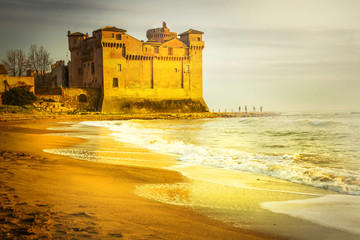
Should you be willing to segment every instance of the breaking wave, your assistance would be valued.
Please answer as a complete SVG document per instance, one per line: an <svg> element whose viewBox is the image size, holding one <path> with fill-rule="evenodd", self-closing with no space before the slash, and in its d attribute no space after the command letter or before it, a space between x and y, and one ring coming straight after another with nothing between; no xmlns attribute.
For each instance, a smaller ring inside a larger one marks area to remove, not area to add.
<svg viewBox="0 0 360 240"><path fill-rule="evenodd" d="M100 121L96 122L83 122L82 124L93 126L105 127L114 132L111 134L118 141L132 143L157 152L177 155L177 159L185 164L194 165L201 165L264 174L297 183L304 184L344 193L356 195L360 195L360 171L356 170L333 168L325 165L319 164L315 161L310 161L302 155L294 154L282 154L254 153L225 148L219 148L187 143L181 140L167 139L172 130L168 129L145 127L144 122L140 121Z"/></svg>

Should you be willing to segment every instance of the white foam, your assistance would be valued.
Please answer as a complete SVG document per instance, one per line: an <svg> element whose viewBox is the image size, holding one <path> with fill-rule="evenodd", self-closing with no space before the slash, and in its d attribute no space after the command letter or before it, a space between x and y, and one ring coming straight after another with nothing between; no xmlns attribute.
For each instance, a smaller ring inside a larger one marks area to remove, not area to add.
<svg viewBox="0 0 360 240"><path fill-rule="evenodd" d="M360 209L360 196L342 195L338 195L327 195L316 198L301 200L297 200L277 202L268 202L262 203L262 207L276 213L280 213L295 217L297 217L319 224L341 230L357 234L360 234L360 215L358 210Z"/></svg>
<svg viewBox="0 0 360 240"><path fill-rule="evenodd" d="M170 129L153 128L145 126L143 121L138 120L134 121L106 121L82 122L86 125L106 127L114 132L111 134L117 141L132 143L149 149L157 152L169 154L176 154L181 162L192 165L198 165L245 171L267 175L297 183L304 184L350 194L360 195L360 172L342 169L334 169L323 166L321 167L310 161L300 161L296 155L290 154L273 155L256 153L250 153L233 149L202 146L186 143L180 140L166 139L172 133Z"/></svg>

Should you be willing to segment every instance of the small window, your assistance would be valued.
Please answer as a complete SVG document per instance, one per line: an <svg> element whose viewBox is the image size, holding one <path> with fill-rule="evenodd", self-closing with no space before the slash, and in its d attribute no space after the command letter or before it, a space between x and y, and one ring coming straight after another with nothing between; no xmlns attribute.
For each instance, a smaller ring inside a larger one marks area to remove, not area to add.
<svg viewBox="0 0 360 240"><path fill-rule="evenodd" d="M111 33L111 38L114 38L114 33Z"/></svg>
<svg viewBox="0 0 360 240"><path fill-rule="evenodd" d="M120 73L121 71L121 64L118 64L118 67L117 69Z"/></svg>
<svg viewBox="0 0 360 240"><path fill-rule="evenodd" d="M81 68L78 68L77 71L79 75L83 73L82 72Z"/></svg>
<svg viewBox="0 0 360 240"><path fill-rule="evenodd" d="M95 70L94 63L91 63L91 70L92 74L95 74Z"/></svg>
<svg viewBox="0 0 360 240"><path fill-rule="evenodd" d="M159 47L155 47L154 49L154 53L158 54L159 52Z"/></svg>
<svg viewBox="0 0 360 240"><path fill-rule="evenodd" d="M201 41L201 38L199 37L198 36L197 41Z"/></svg>
<svg viewBox="0 0 360 240"><path fill-rule="evenodd" d="M190 71L189 65L186 65L185 68L185 72L187 73L191 72Z"/></svg>
<svg viewBox="0 0 360 240"><path fill-rule="evenodd" d="M168 48L168 53L169 55L173 55L173 48Z"/></svg>
<svg viewBox="0 0 360 240"><path fill-rule="evenodd" d="M121 40L121 34L117 34L116 37L117 40Z"/></svg>
<svg viewBox="0 0 360 240"><path fill-rule="evenodd" d="M178 71L178 69L176 68L174 68L175 73L179 72Z"/></svg>
<svg viewBox="0 0 360 240"><path fill-rule="evenodd" d="M113 87L118 87L118 78L113 78Z"/></svg>
<svg viewBox="0 0 360 240"><path fill-rule="evenodd" d="M74 44L77 44L77 39L74 39Z"/></svg>

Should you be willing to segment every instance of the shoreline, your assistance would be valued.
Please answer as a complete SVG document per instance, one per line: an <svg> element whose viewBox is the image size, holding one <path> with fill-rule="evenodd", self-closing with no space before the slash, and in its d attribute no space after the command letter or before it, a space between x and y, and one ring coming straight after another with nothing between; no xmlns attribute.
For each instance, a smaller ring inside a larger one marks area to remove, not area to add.
<svg viewBox="0 0 360 240"><path fill-rule="evenodd" d="M244 229L262 232L272 236L281 236L292 239L358 239L351 234L342 232L337 226L341 219L349 223L350 218L341 218L332 223L319 225L322 219L311 219L307 221L306 213L303 217L291 217L292 214L276 214L277 209L264 208L262 203L274 202L281 205L291 201L307 202L306 199L314 199L314 202L329 194L339 194L324 189L293 183L268 176L239 171L199 166L187 166L180 162L172 159L165 168L179 172L188 179L185 183L137 185L136 193L146 198L160 202L183 206L193 209L205 215ZM149 162L138 162L131 156L131 163L116 156L117 162L111 162L111 155L105 154L109 150L122 155L123 151L113 147L107 149L108 145L121 145L125 143L110 136L114 134L101 124L96 127L87 127L87 124L75 124L73 128L81 130L78 136L86 138L81 132L85 131L90 136L106 135L112 143L102 140L88 140L94 143L89 146L79 146L70 151L61 151L56 153L77 157L76 151L84 152L91 151L83 158L91 162L94 149L104 162L116 164L144 166L154 167L154 161L157 168L164 168L159 162L159 157ZM132 145L130 150L138 152L139 148L146 151L145 146ZM175 123L180 120L164 120L155 124ZM357 209L353 204L350 208ZM144 124L154 124L145 121ZM150 151L151 155L157 153ZM305 232L299 229L307 229ZM330 204L325 205L331 208Z"/></svg>
<svg viewBox="0 0 360 240"><path fill-rule="evenodd" d="M60 121L65 120L77 121L94 120L125 120L140 119L144 120L161 119L190 119L213 118L225 118L260 117L270 117L281 116L281 114L276 112L221 112L189 113L142 113L134 114L136 113L110 114L104 114L97 112L80 112L77 114L55 113L48 113L34 112L30 111L22 113L16 113L9 112L2 110L0 113L0 122L12 121L17 120L30 120L34 119L55 121L54 120Z"/></svg>
<svg viewBox="0 0 360 240"><path fill-rule="evenodd" d="M104 164L78 160L63 156L46 153L41 149L56 148L64 148L86 142L78 138L43 135L53 132L45 129L59 121L74 121L74 119L60 118L24 120L16 117L10 120L2 118L0 139L1 161L0 177L1 195L0 215L1 227L0 235L2 239L25 238L29 239L53 237L66 239L73 238L91 238L112 239L117 238L134 239L281 239L259 232L246 230L229 225L218 220L212 219L185 207L170 205L142 198L134 194L135 186L139 184L163 184L180 183L186 181L180 173L174 171L142 167Z"/></svg>

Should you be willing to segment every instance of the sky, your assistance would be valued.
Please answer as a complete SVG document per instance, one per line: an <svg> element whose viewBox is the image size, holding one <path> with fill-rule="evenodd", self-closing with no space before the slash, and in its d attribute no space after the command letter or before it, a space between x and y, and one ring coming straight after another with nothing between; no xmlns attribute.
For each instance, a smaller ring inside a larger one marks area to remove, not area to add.
<svg viewBox="0 0 360 240"><path fill-rule="evenodd" d="M301 111L360 111L360 0L185 0L181 1L161 0L75 0L0 0L0 59L4 59L8 50L22 49L27 52L31 44L42 45L49 51L53 60L68 60L70 55L68 50L67 31L87 33L105 26L114 26L127 30L128 34L140 40L146 40L146 29L161 27L164 20L172 32L181 33L191 28L204 32L205 48L203 52L203 70L204 98L211 111L237 110L239 106L251 108L263 106L264 111L296 112Z"/></svg>

